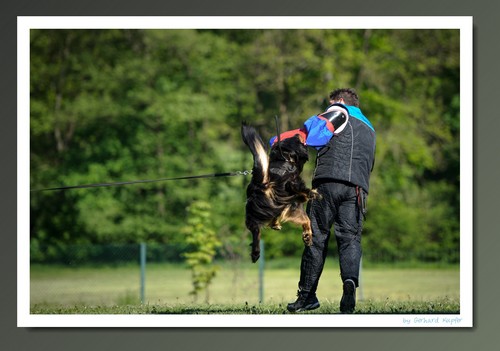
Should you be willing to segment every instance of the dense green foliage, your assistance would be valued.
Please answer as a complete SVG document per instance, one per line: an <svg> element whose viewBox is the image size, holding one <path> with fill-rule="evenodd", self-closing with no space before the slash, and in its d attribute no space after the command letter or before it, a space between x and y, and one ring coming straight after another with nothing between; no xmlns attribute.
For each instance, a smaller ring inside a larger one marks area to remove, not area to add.
<svg viewBox="0 0 500 351"><path fill-rule="evenodd" d="M321 111L326 106L328 93L337 87L354 87L360 92L362 109L377 130L377 154L368 203L369 210L364 233L364 254L384 259L400 259L415 251L433 253L434 258L458 261L459 234L459 30L31 30L30 172L32 189L57 186L182 176L251 169L251 156L241 141L239 128L242 121L247 120L258 127L265 140L275 134L273 117L279 114L282 130L299 127L306 118ZM222 244L219 255L247 257L250 237L244 226L245 176L53 192L32 192L31 197L31 250L41 259L56 253L60 244L169 243L185 247L187 237L181 233L187 222L188 208L194 201L208 201L211 206L211 225ZM281 232L265 231L266 255L276 257L300 254L302 244L299 229L287 225ZM303 175L309 183L314 165L314 150Z"/></svg>

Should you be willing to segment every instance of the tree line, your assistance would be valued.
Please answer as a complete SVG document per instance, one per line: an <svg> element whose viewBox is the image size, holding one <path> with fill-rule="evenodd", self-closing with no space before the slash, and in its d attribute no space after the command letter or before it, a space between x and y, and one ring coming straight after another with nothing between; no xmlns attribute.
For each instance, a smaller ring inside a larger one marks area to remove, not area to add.
<svg viewBox="0 0 500 351"><path fill-rule="evenodd" d="M281 131L297 128L309 117L322 111L328 105L328 92L339 87L353 87L359 92L362 109L377 131L377 150L363 238L364 253L404 260L410 251L432 252L441 259L457 261L460 235L459 218L460 117L459 112L459 30L171 30L44 30L30 31L30 184L32 189L58 186L173 177L250 170L253 159L240 138L240 123L245 120L257 127L265 141L276 134L274 116L279 116ZM30 212L31 252L49 260L65 244L158 243L186 246L191 204L201 202L210 220L205 223L221 243L217 254L247 256L250 237L244 226L245 189L250 177L227 177L159 182L126 186L31 193ZM266 255L273 257L300 255L302 248L300 229L286 224L281 232L265 231ZM311 150L304 176L309 185L314 167L315 151Z"/></svg>

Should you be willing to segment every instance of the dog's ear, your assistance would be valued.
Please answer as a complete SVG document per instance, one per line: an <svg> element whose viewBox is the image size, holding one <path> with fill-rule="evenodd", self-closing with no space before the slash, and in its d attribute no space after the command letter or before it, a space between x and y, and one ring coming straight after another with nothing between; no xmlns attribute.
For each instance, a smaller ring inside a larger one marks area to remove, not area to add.
<svg viewBox="0 0 500 351"><path fill-rule="evenodd" d="M302 144L305 144L305 140L306 141L304 136L301 134L297 134L298 138Z"/></svg>

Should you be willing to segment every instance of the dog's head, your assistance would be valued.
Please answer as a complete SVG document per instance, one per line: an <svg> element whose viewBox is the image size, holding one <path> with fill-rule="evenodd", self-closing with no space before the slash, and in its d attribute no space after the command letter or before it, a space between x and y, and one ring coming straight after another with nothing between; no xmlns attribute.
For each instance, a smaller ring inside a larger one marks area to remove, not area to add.
<svg viewBox="0 0 500 351"><path fill-rule="evenodd" d="M279 142L275 142L272 146L270 153L270 161L276 161L280 160L295 163L301 173L304 164L309 160L307 147L304 144L304 142L299 134L295 135L295 136L284 139Z"/></svg>

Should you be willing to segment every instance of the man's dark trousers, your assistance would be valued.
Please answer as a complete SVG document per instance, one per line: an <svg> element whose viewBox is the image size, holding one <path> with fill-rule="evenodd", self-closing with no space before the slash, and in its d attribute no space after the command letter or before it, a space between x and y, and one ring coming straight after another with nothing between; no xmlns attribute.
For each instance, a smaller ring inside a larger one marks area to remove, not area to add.
<svg viewBox="0 0 500 351"><path fill-rule="evenodd" d="M307 208L307 212L311 222L313 237L313 245L305 247L302 257L299 290L315 294L327 254L331 230L333 225L337 244L342 282L350 278L358 285L361 251L362 216L358 204L358 198L355 186L349 183L330 181L332 182L323 182L315 187L322 196L322 199L309 201Z"/></svg>

